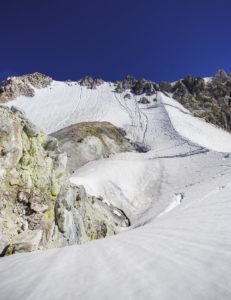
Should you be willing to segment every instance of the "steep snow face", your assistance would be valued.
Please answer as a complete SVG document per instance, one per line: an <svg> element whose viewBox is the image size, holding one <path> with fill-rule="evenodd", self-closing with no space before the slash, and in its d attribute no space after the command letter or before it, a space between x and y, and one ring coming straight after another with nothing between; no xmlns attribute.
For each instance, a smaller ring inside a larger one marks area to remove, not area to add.
<svg viewBox="0 0 231 300"><path fill-rule="evenodd" d="M112 203L126 212L132 223L133 230L126 231L114 237L89 243L85 245L23 255L18 255L0 260L0 288L3 299L65 299L152 299L157 298L163 300L174 299L231 299L230 279L231 273L231 246L230 237L231 215L230 187L231 177L231 154L231 138L229 134L195 118L177 102L161 93L157 94L157 102L152 95L146 98L151 102L147 104L138 103L141 96L124 97L126 93L116 94L112 84L105 83L94 90L89 90L74 83L69 86L63 83L53 82L50 88L36 91L35 97L30 99L22 97L10 103L24 109L29 117L49 133L77 122L98 121L108 121L126 130L128 136L132 141L147 144L150 150L146 153L122 153L113 155L108 158L90 162L77 170L70 180L77 184L83 184L88 192L101 197L105 203Z"/></svg>
<svg viewBox="0 0 231 300"><path fill-rule="evenodd" d="M231 134L211 124L205 122L201 119L193 117L182 105L172 99L165 96L166 95L160 94L161 100L165 107L168 113L171 120L173 126L180 135L208 149L220 152L231 152Z"/></svg>
<svg viewBox="0 0 231 300"><path fill-rule="evenodd" d="M48 88L37 90L34 98L20 97L14 101L8 102L8 105L15 105L25 111L28 117L32 119L37 125L49 133L56 131L74 123L93 121L108 121L119 127L124 127L127 131L129 136L136 140L142 140L145 132L145 116L141 115L136 102L124 99L122 95L114 93L114 85L112 84L105 83L94 89L88 89L87 87L83 87L76 83L68 84L54 81Z"/></svg>
<svg viewBox="0 0 231 300"><path fill-rule="evenodd" d="M171 126L181 135L194 143L215 151L226 152L231 152L231 135L223 130L219 129L214 126L194 117L176 101L159 92L157 96L157 102L153 101L156 96L145 96L151 102L148 104L139 104L138 101L143 96L136 96L132 95L131 100L126 97L127 92L119 94L114 92L114 84L110 83L105 83L99 86L95 89L90 89L73 82L68 84L61 82L54 81L47 88L41 89L37 89L34 97L32 98L22 96L15 100L8 102L9 106L14 105L24 110L29 118L37 125L49 133L51 133L75 123L93 121L107 121L117 126L125 129L129 138L140 143L144 142L152 148L158 146L155 140L156 135L161 135L168 134ZM167 127L164 133L157 132L160 126L158 120L160 117ZM168 115L170 118L170 126L168 126Z"/></svg>

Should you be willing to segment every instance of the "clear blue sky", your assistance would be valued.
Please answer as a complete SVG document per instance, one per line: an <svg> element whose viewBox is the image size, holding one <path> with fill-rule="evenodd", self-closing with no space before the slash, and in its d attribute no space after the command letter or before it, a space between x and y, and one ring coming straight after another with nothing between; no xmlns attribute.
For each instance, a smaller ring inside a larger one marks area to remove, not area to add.
<svg viewBox="0 0 231 300"><path fill-rule="evenodd" d="M32 0L2 0L0 7L0 78L10 75L22 74L37 71L46 73L59 80L71 79L76 80L86 75L100 77L106 80L118 80L129 74L139 78L144 77L158 82L164 80L173 81L189 74L196 76L208 76L214 74L218 68L224 68L227 72L231 72L231 0L195 0L191 1L167 0L118 0L114 1L106 0L42 0L38 1Z"/></svg>

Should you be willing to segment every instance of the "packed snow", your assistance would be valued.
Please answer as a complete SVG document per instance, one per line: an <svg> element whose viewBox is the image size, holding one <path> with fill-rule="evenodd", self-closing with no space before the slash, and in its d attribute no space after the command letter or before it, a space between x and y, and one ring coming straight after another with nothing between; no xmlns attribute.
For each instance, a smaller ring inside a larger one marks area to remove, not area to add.
<svg viewBox="0 0 231 300"><path fill-rule="evenodd" d="M149 95L150 104L138 104L139 96L132 96L132 99L125 99L123 94L115 94L113 84L105 83L93 91L74 83L70 85L54 81L50 87L37 91L34 98L21 97L9 103L24 110L31 120L46 131L50 133L74 123L86 121L108 121L126 130L127 137L134 142L144 143L151 150L146 153L122 153L113 155L108 158L90 162L77 170L70 179L73 183L84 185L88 193L101 197L105 203L111 203L124 211L130 219L132 224L130 230L122 230L119 235L81 245L35 253L15 255L0 259L0 299L7 299L158 299L162 300L195 299L231 299L231 241L230 237L231 215L231 154L231 134L194 117L176 101L158 92L156 101Z"/></svg>

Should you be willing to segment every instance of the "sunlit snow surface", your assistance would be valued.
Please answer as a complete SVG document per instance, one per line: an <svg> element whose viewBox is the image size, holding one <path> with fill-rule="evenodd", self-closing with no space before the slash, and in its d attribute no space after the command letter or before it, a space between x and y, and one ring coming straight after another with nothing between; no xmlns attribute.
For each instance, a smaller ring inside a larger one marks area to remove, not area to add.
<svg viewBox="0 0 231 300"><path fill-rule="evenodd" d="M76 171L70 181L79 184L83 184L89 193L101 196L104 200L112 203L126 212L132 222L132 230L127 230L116 236L82 245L28 254L16 255L0 259L0 299L171 299L231 299L231 158L227 152L231 152L231 137L228 133L191 116L189 112L174 100L158 92L158 101L153 103L153 97L149 97L151 104L138 104L139 96L124 100L124 94L113 93L114 86L106 83L95 90L90 90L73 83L71 87L64 83L54 82L51 87L37 91L34 98L21 98L9 103L24 109L31 120L49 133L74 123L85 121L109 121L116 125L125 129L128 137L134 141L143 142L151 148L148 153L121 153L102 160L91 162Z"/></svg>

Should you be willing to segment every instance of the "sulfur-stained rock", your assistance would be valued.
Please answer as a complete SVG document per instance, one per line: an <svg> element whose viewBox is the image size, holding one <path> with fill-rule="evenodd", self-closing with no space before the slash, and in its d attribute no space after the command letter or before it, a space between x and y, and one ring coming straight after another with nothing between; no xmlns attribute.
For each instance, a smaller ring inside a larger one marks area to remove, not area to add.
<svg viewBox="0 0 231 300"><path fill-rule="evenodd" d="M2 177L0 184L0 224L0 233L8 238L11 244L21 231L27 232L28 227L32 231L37 230L41 230L44 236L48 236L54 230L54 212L52 220L46 218L46 213L54 209L55 201L58 196L61 186L66 180L65 168L66 166L66 154L59 151L57 145L50 150L44 148L44 145L48 139L46 135L42 132L26 118L24 113L15 108L11 109L0 106L0 166ZM48 249L50 241L44 239L43 247ZM24 245L23 249L31 248Z"/></svg>
<svg viewBox="0 0 231 300"><path fill-rule="evenodd" d="M49 137L26 118L25 114L15 108L11 109L0 106L0 216L0 256L18 253L82 243L95 239L118 233L120 227L129 226L129 221L124 214L115 214L116 208L107 205L100 199L87 195L84 188L71 185L67 180L68 176L66 171L67 159L67 154L60 151L58 142L54 137ZM107 122L103 127L100 123L93 126L85 125L81 127L80 136L85 138L90 132L101 144L108 156L110 148L114 151L133 150L133 147L120 131ZM82 158L77 156L76 159L81 161ZM80 137L77 133L76 138Z"/></svg>

